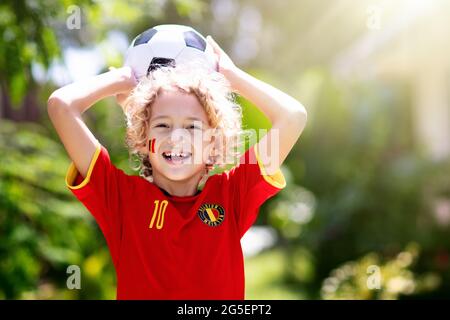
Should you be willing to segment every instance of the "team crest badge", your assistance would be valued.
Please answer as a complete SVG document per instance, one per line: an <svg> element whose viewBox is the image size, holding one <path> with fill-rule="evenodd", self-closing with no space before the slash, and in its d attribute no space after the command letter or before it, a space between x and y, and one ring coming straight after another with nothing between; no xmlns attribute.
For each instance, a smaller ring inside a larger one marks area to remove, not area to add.
<svg viewBox="0 0 450 320"><path fill-rule="evenodd" d="M214 227L219 226L223 221L225 217L225 211L223 207L221 205L217 204L211 204L205 203L207 204L203 204L198 210L197 213L199 217L203 222L209 226Z"/></svg>

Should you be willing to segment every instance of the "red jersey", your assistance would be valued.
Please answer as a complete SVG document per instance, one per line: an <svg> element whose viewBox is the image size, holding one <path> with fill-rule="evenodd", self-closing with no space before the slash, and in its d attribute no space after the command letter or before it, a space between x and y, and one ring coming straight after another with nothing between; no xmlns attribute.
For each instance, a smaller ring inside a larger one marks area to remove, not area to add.
<svg viewBox="0 0 450 320"><path fill-rule="evenodd" d="M81 176L72 161L66 175L66 185L91 213L98 224L106 240L115 267L117 279L117 299L227 299L244 300L244 264L240 240L244 234L256 220L260 206L269 198L285 187L286 183L282 173L279 169L274 175L266 175L258 155L256 146L252 146L241 157L238 165L227 171L209 177L201 191L195 195L186 197L172 196L154 184L139 176L126 174L111 162L108 151L103 145L99 144L93 157L86 178Z"/></svg>

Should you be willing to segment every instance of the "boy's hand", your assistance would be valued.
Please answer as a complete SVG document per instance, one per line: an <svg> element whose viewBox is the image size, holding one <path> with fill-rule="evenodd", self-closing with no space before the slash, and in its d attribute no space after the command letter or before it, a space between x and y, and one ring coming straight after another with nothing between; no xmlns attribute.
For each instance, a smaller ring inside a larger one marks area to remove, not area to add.
<svg viewBox="0 0 450 320"><path fill-rule="evenodd" d="M124 109L124 102L128 97L132 89L137 85L137 81L135 75L129 66L119 68L111 67L110 66L109 70L117 75L119 84L120 82L120 87L119 92L115 95L117 103Z"/></svg>
<svg viewBox="0 0 450 320"><path fill-rule="evenodd" d="M235 72L237 68L231 59L220 47L210 35L209 34L206 38L206 39L213 49L215 54L218 67L217 71L221 73L227 78L234 72Z"/></svg>

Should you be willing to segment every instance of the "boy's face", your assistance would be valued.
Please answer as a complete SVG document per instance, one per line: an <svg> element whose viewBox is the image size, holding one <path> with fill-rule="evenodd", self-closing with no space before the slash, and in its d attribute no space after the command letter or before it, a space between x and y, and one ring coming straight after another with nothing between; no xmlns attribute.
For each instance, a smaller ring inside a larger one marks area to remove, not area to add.
<svg viewBox="0 0 450 320"><path fill-rule="evenodd" d="M166 177L167 179L177 181L188 179L197 174L203 173L205 168L205 162L210 154L211 148L212 131L209 125L206 113L195 95L183 93L177 90L169 90L161 93L156 99L151 108L151 116L149 126L149 137L147 147L150 161L153 171Z"/></svg>

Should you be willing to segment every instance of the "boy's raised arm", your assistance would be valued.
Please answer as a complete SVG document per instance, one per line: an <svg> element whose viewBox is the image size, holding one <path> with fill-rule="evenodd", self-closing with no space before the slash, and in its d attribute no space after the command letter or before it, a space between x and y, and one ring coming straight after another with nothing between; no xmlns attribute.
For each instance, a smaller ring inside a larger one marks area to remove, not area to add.
<svg viewBox="0 0 450 320"><path fill-rule="evenodd" d="M108 96L126 94L135 86L136 81L130 68L124 67L101 74L85 80L78 81L55 90L48 99L47 108L50 119L54 126L69 156L72 160L82 176L86 178L90 163L98 145L98 141L83 121L81 115L96 102Z"/></svg>
<svg viewBox="0 0 450 320"><path fill-rule="evenodd" d="M260 80L237 68L232 73L228 74L232 86L243 96L253 103L268 117L271 122L272 126L265 136L261 138L255 147L264 152L258 152L260 158L265 168L266 174L270 175L275 174L288 155L300 136L306 124L307 118L307 112L303 105L292 97L278 89Z"/></svg>
<svg viewBox="0 0 450 320"><path fill-rule="evenodd" d="M265 152L258 153L264 166L266 174L272 175L276 173L297 141L305 127L307 119L307 112L304 106L298 101L292 97L278 89L254 77L235 66L229 57L209 35L206 40L212 45L218 60L218 71L222 73L229 81L234 91L242 95L258 107L271 121L272 127L266 135L258 142L256 146L258 150L264 148ZM277 143L277 146L272 145L272 142Z"/></svg>

